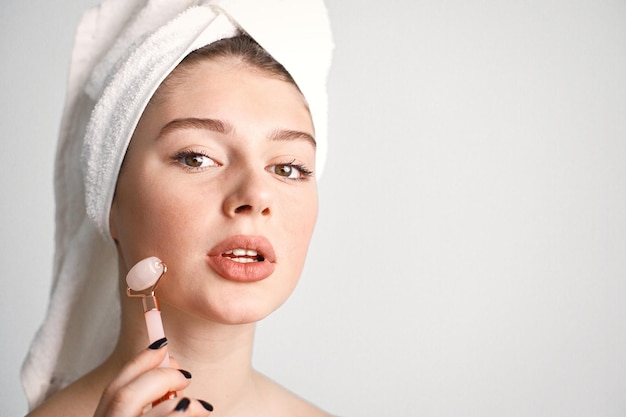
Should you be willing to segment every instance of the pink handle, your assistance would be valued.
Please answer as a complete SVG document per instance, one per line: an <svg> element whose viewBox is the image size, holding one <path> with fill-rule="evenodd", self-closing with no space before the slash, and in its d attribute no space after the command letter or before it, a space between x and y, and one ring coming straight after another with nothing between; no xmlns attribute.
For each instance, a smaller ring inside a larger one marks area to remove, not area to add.
<svg viewBox="0 0 626 417"><path fill-rule="evenodd" d="M163 326L161 318L161 311L154 309L148 311L144 314L148 332L149 342L152 343L164 337L165 337ZM159 366L160 367L169 367L169 355L167 355Z"/></svg>

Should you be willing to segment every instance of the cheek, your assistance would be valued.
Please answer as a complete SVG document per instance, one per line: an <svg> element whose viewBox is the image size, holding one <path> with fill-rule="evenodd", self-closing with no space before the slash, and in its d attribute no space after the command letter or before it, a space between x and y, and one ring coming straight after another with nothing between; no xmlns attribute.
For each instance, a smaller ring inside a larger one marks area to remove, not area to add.
<svg viewBox="0 0 626 417"><path fill-rule="evenodd" d="M313 192L306 195L306 198L290 199L292 205L295 200L299 203L290 210L282 214L284 218L283 230L285 231L283 237L287 243L284 249L288 254L289 259L293 266L299 270L302 269L316 222L318 213L318 208L317 193Z"/></svg>
<svg viewBox="0 0 626 417"><path fill-rule="evenodd" d="M296 206L285 215L289 218L288 222L293 232L297 233L296 237L301 241L306 241L310 240L314 228L317 220L318 212L318 205L317 193L316 191L305 194L304 198L300 196L290 200L297 202Z"/></svg>
<svg viewBox="0 0 626 417"><path fill-rule="evenodd" d="M141 179L149 177L138 175L131 180L127 177L121 178L116 198L112 208L112 214L117 232L120 254L126 266L130 267L143 258L150 256L167 257L167 250L179 247L177 243L185 237L185 231L190 229L190 218L187 214L192 211L185 207L186 202L168 192L168 187L162 183L157 185Z"/></svg>

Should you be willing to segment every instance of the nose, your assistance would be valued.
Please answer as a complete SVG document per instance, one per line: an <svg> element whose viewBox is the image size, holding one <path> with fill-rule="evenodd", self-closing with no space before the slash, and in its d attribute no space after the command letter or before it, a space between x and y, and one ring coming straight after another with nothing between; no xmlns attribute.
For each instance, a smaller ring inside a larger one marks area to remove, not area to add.
<svg viewBox="0 0 626 417"><path fill-rule="evenodd" d="M271 194L270 187L268 183L269 179L265 171L254 173L249 170L245 170L247 171L238 173L237 177L224 200L223 209L227 217L234 217L240 215L259 215L265 217L270 216L272 212L271 205Z"/></svg>

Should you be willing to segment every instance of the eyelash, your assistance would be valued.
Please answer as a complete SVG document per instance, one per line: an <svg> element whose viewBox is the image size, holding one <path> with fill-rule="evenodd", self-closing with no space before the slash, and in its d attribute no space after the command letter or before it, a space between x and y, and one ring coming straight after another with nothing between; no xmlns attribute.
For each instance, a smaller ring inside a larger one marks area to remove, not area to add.
<svg viewBox="0 0 626 417"><path fill-rule="evenodd" d="M206 152L193 150L183 150L175 154L173 158L173 162L179 164L185 169L192 171L204 170L211 167L192 167L183 162L184 159L188 157L199 156L205 157L213 161L218 166L222 166L209 155ZM296 159L293 159L288 162L283 162L271 165L275 167L286 166L297 169L301 175L297 178L284 178L288 180L299 181L304 181L313 176L313 171L309 170L304 164L295 163Z"/></svg>
<svg viewBox="0 0 626 417"><path fill-rule="evenodd" d="M177 152L172 159L174 163L181 165L185 169L192 171L199 171L204 170L212 166L204 167L193 167L186 164L182 161L187 157L200 156L207 158L213 161L217 167L221 165L205 152L201 151L191 150L182 150L184 151Z"/></svg>
<svg viewBox="0 0 626 417"><path fill-rule="evenodd" d="M300 172L301 176L297 178L288 178L286 179L297 181L305 181L309 179L309 178L313 176L313 171L309 170L304 164L295 163L295 159L291 160L291 161L283 163L278 163L273 166L288 166L296 169Z"/></svg>

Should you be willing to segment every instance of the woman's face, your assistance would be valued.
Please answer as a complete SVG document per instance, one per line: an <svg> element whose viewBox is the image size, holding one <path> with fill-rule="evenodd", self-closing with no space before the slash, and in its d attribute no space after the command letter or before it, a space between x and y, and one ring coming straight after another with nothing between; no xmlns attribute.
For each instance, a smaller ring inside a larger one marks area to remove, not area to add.
<svg viewBox="0 0 626 417"><path fill-rule="evenodd" d="M163 310L177 311L222 323L244 323L259 320L281 305L293 290L301 273L317 214L317 195L316 180L310 171L315 165L315 148L313 127L306 103L295 86L232 59L202 61L185 70L145 111L134 134L121 170L111 211L111 232L117 244L123 273L144 257L157 256L168 265L168 273L159 285L158 293Z"/></svg>

